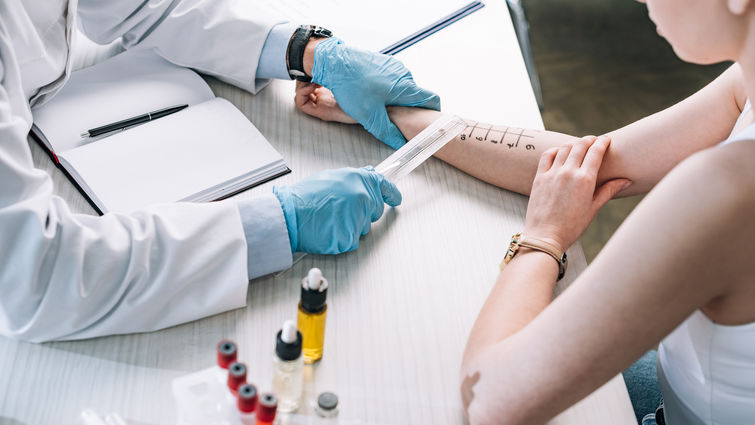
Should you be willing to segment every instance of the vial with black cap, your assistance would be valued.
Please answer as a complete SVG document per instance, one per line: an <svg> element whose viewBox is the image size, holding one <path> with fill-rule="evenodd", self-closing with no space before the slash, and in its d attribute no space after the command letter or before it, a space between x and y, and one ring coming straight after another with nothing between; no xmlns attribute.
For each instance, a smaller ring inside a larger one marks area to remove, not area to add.
<svg viewBox="0 0 755 425"><path fill-rule="evenodd" d="M273 390L278 400L277 408L282 412L291 412L297 409L300 403L303 387L302 333L298 331L295 323L291 320L287 320L284 324L282 329L277 333L275 353L273 360Z"/></svg>
<svg viewBox="0 0 755 425"><path fill-rule="evenodd" d="M327 307L326 303L328 283L319 268L312 268L306 277L302 280L301 293L301 300L298 307L298 326L303 336L303 351L305 363L314 363L322 358L323 353Z"/></svg>

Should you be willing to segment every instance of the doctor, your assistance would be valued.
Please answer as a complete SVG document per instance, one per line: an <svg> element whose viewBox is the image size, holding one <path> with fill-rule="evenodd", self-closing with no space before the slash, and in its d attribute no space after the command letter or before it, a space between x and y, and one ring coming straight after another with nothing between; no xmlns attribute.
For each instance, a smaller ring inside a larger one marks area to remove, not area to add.
<svg viewBox="0 0 755 425"><path fill-rule="evenodd" d="M344 109L376 137L397 148L406 140L386 116L385 104L439 108L439 97L416 86L405 66L390 57L354 49L320 29L278 22L248 1L218 0L115 0L107 1L85 0L5 0L0 3L0 335L34 341L87 338L103 335L154 330L244 306L249 280L290 266L293 251L334 254L354 249L373 221L381 217L385 204L397 206L402 197L394 185L370 168L327 170L289 187L277 187L273 194L250 200L200 204L182 203L151 206L128 215L109 214L99 217L72 213L64 201L53 194L51 177L33 166L27 138L32 122L30 107L48 101L65 83L71 71L70 46L74 24L96 42L107 43L120 38L126 47L151 48L170 61L199 70L254 93L270 78L308 78L331 89Z"/></svg>

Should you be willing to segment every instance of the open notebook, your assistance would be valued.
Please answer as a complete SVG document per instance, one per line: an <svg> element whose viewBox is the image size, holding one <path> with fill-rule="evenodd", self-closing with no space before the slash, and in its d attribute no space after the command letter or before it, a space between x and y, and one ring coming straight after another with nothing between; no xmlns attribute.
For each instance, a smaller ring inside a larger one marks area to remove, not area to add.
<svg viewBox="0 0 755 425"><path fill-rule="evenodd" d="M134 50L119 55L91 67L74 72L66 86L49 102L33 109L34 124L31 133L50 153L53 158L100 212L127 212L155 203L183 201L208 201L221 199L290 172L282 157L236 107L224 99L216 98L204 80L192 70L171 64L149 50ZM188 108L174 114L120 131L94 138L82 138L79 134L89 129L178 104L189 104Z"/></svg>

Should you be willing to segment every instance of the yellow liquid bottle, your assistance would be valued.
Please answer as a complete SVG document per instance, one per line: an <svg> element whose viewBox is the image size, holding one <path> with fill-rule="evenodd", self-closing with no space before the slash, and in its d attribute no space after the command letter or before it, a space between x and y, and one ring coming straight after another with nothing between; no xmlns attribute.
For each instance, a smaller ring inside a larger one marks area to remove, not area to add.
<svg viewBox="0 0 755 425"><path fill-rule="evenodd" d="M314 267L302 281L301 294L301 300L298 306L298 321L297 326L303 337L302 350L305 363L311 364L321 359L323 354L327 308L326 300L327 294L327 280L323 278L320 270Z"/></svg>
<svg viewBox="0 0 755 425"><path fill-rule="evenodd" d="M303 339L302 351L305 363L313 363L321 359L323 355L327 305L318 313L311 313L305 310L300 301L298 309L298 327L302 333Z"/></svg>

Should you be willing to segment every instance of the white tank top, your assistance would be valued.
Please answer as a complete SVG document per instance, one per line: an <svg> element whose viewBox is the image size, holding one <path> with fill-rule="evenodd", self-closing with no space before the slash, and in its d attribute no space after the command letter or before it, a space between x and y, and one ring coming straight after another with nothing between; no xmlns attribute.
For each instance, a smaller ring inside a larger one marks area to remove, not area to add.
<svg viewBox="0 0 755 425"><path fill-rule="evenodd" d="M715 325L702 311L697 310L662 341L659 347L658 366L659 383L664 397L666 424L671 425L744 425L755 424L755 322L738 326ZM741 141L755 142L755 122L731 136L720 145ZM751 108L749 99L734 129Z"/></svg>

